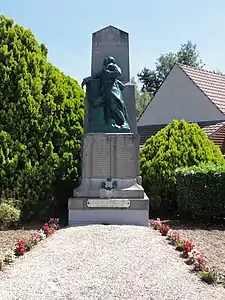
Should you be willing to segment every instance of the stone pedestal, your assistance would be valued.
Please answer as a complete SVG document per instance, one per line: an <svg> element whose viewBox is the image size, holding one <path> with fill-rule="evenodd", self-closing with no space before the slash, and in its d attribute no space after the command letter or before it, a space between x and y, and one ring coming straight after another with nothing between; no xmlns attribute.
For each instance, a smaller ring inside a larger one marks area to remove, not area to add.
<svg viewBox="0 0 225 300"><path fill-rule="evenodd" d="M134 84L130 83L132 82L127 82L124 86L123 97L124 95L124 101L127 108L127 110L129 117L129 123L131 131L131 132L136 134L138 133L137 126L136 106L135 93L135 89Z"/></svg>
<svg viewBox="0 0 225 300"><path fill-rule="evenodd" d="M112 133L101 133L97 134L86 134L83 139L82 168L82 179L81 184L78 188L74 190L73 197L69 199L68 207L69 211L69 225L79 225L99 223L116 224L122 224L147 225L149 214L149 200L145 194L142 186L137 183L139 171L139 135L131 133L118 134Z"/></svg>

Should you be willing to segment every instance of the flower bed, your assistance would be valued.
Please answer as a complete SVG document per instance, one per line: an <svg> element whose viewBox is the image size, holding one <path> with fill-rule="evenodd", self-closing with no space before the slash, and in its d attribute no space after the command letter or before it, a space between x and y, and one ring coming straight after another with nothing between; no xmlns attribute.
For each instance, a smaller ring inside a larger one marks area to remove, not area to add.
<svg viewBox="0 0 225 300"><path fill-rule="evenodd" d="M3 270L4 266L7 265L12 264L16 258L17 257L24 255L24 253L29 251L42 240L52 235L55 231L59 229L59 219L51 218L48 222L44 224L42 229L38 230L35 230L31 231L30 237L28 239L24 240L17 240L16 244L14 249L3 252L5 253L0 254L0 270Z"/></svg>
<svg viewBox="0 0 225 300"><path fill-rule="evenodd" d="M181 257L185 259L185 263L192 266L193 271L198 273L202 281L204 281L210 284L217 282L217 273L215 268L209 268L207 265L207 261L205 257L204 252L201 250L196 249L195 245L190 241L182 238L182 230L174 230L170 228L167 221L162 221L158 218L151 221L151 226L156 230L160 232L162 236L166 236L169 241L171 245L175 246L175 250L180 251L181 253Z"/></svg>

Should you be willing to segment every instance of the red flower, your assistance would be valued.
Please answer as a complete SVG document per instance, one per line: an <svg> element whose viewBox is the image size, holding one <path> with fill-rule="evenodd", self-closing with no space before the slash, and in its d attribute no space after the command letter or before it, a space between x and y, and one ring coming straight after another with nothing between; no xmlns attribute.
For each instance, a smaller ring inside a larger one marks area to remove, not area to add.
<svg viewBox="0 0 225 300"><path fill-rule="evenodd" d="M161 234L164 236L166 236L168 232L170 229L169 225L163 225L161 229L160 230Z"/></svg>
<svg viewBox="0 0 225 300"><path fill-rule="evenodd" d="M16 244L16 249L15 247L14 252L16 256L20 256L24 254L27 250L27 249L23 241L22 240L18 240Z"/></svg>
<svg viewBox="0 0 225 300"><path fill-rule="evenodd" d="M183 249L183 254L186 255L195 247L195 245L188 241L187 240L184 244Z"/></svg>
<svg viewBox="0 0 225 300"><path fill-rule="evenodd" d="M47 237L53 234L53 232L49 226L48 223L45 223L43 226L43 230Z"/></svg>

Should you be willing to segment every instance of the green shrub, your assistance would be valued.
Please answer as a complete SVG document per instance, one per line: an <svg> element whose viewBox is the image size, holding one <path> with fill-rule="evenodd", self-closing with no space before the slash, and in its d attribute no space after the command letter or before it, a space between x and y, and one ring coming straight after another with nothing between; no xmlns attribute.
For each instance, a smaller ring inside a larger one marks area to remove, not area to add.
<svg viewBox="0 0 225 300"><path fill-rule="evenodd" d="M156 199L160 197L161 207L175 206L177 198L176 195L176 175L175 170L180 167L198 165L202 162L212 162L216 164L224 164L225 162L219 147L214 144L200 128L197 124L190 124L183 120L181 121L174 120L154 136L147 140L140 152L140 173L143 179L143 185L146 192L150 199Z"/></svg>
<svg viewBox="0 0 225 300"><path fill-rule="evenodd" d="M64 181L72 187L76 183L80 173L80 163L81 141L83 130L83 119L84 93L77 81L67 76L47 61L47 49L44 44L39 44L30 30L26 30L18 24L14 25L13 20L0 16L0 23L0 104L0 190L15 189L19 191L22 204L21 210L24 217L28 218L48 215L57 204L58 194L56 187L63 186ZM67 201L65 193L63 201Z"/></svg>
<svg viewBox="0 0 225 300"><path fill-rule="evenodd" d="M195 166L187 168L181 168L176 171L177 175L178 203L178 207L181 214L188 215L188 214L193 215L200 216L205 218L209 218L217 216L221 217L225 216L225 165L217 166L213 164L203 164L199 166Z"/></svg>
<svg viewBox="0 0 225 300"><path fill-rule="evenodd" d="M20 210L17 208L13 206L13 202L12 201L8 201L6 202L0 203L0 228L1 230L9 228L9 226L18 221L19 221L20 217Z"/></svg>

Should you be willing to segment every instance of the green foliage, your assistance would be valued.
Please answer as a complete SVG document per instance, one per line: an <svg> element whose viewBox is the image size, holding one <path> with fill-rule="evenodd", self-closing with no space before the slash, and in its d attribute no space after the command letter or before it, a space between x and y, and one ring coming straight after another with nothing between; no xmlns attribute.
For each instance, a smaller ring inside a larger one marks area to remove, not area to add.
<svg viewBox="0 0 225 300"><path fill-rule="evenodd" d="M47 61L47 49L44 44L39 45L31 31L18 25L14 25L12 20L1 16L0 21L0 117L0 189L18 189L22 200L22 213L27 217L48 213L48 209L53 208L56 203L56 196L55 186L60 186L64 182L69 181L72 185L77 180L80 170L80 158L83 117L83 104L84 94L77 81L65 75Z"/></svg>
<svg viewBox="0 0 225 300"><path fill-rule="evenodd" d="M131 78L131 83L133 83L135 88L135 94L136 108L136 112L137 118L139 118L147 106L151 101L151 96L147 91L146 89L142 89L144 90L140 92L138 89L138 87L134 77Z"/></svg>
<svg viewBox="0 0 225 300"><path fill-rule="evenodd" d="M9 226L18 221L19 221L20 217L20 210L17 208L13 206L13 202L12 201L8 201L6 202L0 203L0 228L1 230L9 228Z"/></svg>
<svg viewBox="0 0 225 300"><path fill-rule="evenodd" d="M181 45L181 47L177 53L170 52L162 55L158 58L155 64L155 69L153 70L145 68L137 75L139 79L142 84L142 90L146 89L153 96L157 91L167 75L176 62L178 63L194 67L202 68L204 66L200 58L199 60L199 54L197 50L196 45L189 41L185 42L187 43Z"/></svg>
<svg viewBox="0 0 225 300"><path fill-rule="evenodd" d="M140 153L140 172L143 179L143 184L146 192L150 198L159 202L161 199L163 205L167 206L169 204L176 205L176 175L175 170L180 167L184 167L198 165L202 162L212 162L216 164L224 164L225 162L219 147L207 138L207 136L200 128L197 124L190 124L183 120L181 121L174 120L154 136L147 140Z"/></svg>
<svg viewBox="0 0 225 300"><path fill-rule="evenodd" d="M178 204L179 210L181 214L187 214L199 216L204 216L205 218L209 218L217 216L225 216L225 165L205 164L200 164L199 166L195 166L187 168L180 168L176 171L177 173Z"/></svg>
<svg viewBox="0 0 225 300"><path fill-rule="evenodd" d="M208 283L209 284L213 284L217 282L217 278L218 276L217 272L215 268L210 269L208 268L205 269L201 271L200 272L200 279L204 282Z"/></svg>
<svg viewBox="0 0 225 300"><path fill-rule="evenodd" d="M137 103L136 107L137 113L137 117L139 118L142 114L150 102L151 102L152 98L152 97L146 89L142 89L144 90L140 92L140 97Z"/></svg>

